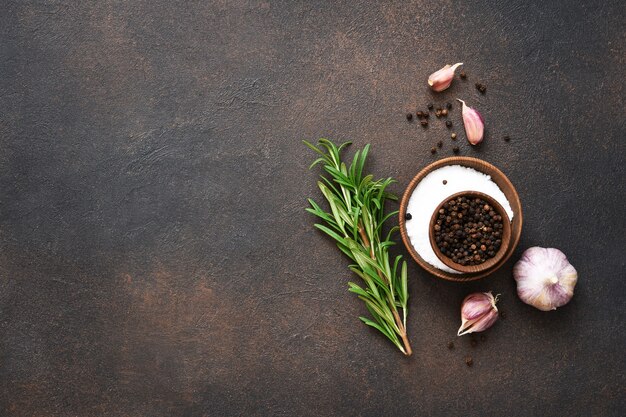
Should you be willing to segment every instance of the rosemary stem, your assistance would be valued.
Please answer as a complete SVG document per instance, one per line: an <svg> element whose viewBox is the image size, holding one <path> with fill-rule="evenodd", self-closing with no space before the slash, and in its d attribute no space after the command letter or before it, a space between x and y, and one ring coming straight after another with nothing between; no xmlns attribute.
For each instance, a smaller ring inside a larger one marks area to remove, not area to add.
<svg viewBox="0 0 626 417"><path fill-rule="evenodd" d="M400 336L403 342L405 349L405 356L412 356L412 350L407 336L406 329L401 318L400 317L395 306L395 303L393 299L391 294L389 294L388 301L393 313L394 319L399 330ZM365 248L370 250L370 255L371 259L375 261L376 259L373 247L371 246L366 234L361 224L359 224L358 228L359 234L363 242ZM385 276L378 270L377 271L378 275L384 282L388 282Z"/></svg>
<svg viewBox="0 0 626 417"><path fill-rule="evenodd" d="M386 199L397 199L394 195L384 190L395 181L391 178L374 179L373 174L365 175L363 171L370 145L356 151L350 164L343 162L340 153L350 142L344 143L338 146L323 137L318 142L318 147L304 140L305 145L319 155L310 167L320 164L329 176L321 175L322 180L318 182L318 186L330 206L330 213L324 210L313 200L309 199L310 206L306 210L324 221L314 226L336 241L338 248L355 263L349 266L353 272L362 278L365 288L349 281L349 291L358 295L365 303L371 317L358 317L363 323L380 331L401 351L408 356L413 353L407 336L406 318L408 296L406 262L403 261L401 273L397 269L402 256L397 256L392 267L388 250L394 243L390 238L391 232L383 239L381 227L394 213L385 216L384 209Z"/></svg>

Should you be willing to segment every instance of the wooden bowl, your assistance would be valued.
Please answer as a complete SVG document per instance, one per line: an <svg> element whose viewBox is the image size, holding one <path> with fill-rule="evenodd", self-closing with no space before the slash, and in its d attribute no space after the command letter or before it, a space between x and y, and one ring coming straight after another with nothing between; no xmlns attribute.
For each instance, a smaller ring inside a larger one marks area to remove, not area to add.
<svg viewBox="0 0 626 417"><path fill-rule="evenodd" d="M519 242L522 230L523 216L520 199L514 187L506 176L495 166L477 158L465 157L449 157L432 163L424 168L411 180L404 193L399 210L399 224L402 239L410 255L423 269L439 278L452 281L463 282L476 280L485 277L499 269L510 257ZM459 165L471 168L491 176L492 181L496 183L505 195L513 211L514 215L511 225L511 237L508 249L498 263L487 270L472 274L463 273L459 274L451 273L436 268L425 261L415 250L407 234L405 216L409 200L415 188L424 177L436 169L451 165Z"/></svg>
<svg viewBox="0 0 626 417"><path fill-rule="evenodd" d="M431 217L429 227L429 240L434 252L441 261L447 266L457 271L469 274L475 274L489 269L499 262L507 251L510 242L511 234L511 226L509 218L505 210L495 199L488 195L477 191L463 191L454 194L443 200L434 211ZM502 226L501 245L494 257L489 259L480 265L469 265L465 266L457 263L442 253L435 240L435 232L434 227L437 220L439 210L443 207L446 202L461 196L472 198L480 198L489 204L497 214L502 216Z"/></svg>

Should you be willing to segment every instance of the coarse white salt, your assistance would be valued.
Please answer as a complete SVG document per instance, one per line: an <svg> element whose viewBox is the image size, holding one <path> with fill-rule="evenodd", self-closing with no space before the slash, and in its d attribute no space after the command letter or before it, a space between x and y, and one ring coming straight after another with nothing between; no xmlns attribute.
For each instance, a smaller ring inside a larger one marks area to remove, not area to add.
<svg viewBox="0 0 626 417"><path fill-rule="evenodd" d="M413 217L406 221L407 234L416 252L428 263L438 269L451 273L461 273L450 268L439 260L431 246L429 238L429 232L430 220L434 211L440 203L453 194L463 191L477 191L488 195L495 199L504 209L512 221L514 214L509 202L504 194L496 183L492 181L490 176L471 168L457 165L443 167L433 171L424 177L415 188L408 201L407 212ZM444 180L448 182L444 185Z"/></svg>

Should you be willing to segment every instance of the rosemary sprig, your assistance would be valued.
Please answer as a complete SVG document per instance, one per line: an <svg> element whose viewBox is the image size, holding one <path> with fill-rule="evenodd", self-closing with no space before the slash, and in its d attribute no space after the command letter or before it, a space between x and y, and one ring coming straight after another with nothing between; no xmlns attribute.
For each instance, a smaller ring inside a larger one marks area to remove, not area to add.
<svg viewBox="0 0 626 417"><path fill-rule="evenodd" d="M356 152L349 166L341 160L340 153L350 142L338 146L326 139L320 139L317 146L305 141L306 145L321 156L311 164L310 169L320 163L330 178L322 175L318 185L330 208L330 212L326 212L312 199L308 200L311 206L306 210L323 220L323 224L315 224L316 227L333 238L340 250L354 262L349 268L363 280L363 287L353 282L349 282L349 290L365 302L366 307L371 314L371 318L359 317L362 322L378 330L388 338L407 356L413 353L406 333L406 321L408 310L407 266L401 255L395 257L392 264L388 251L389 247L395 244L390 238L392 233L397 230L397 226L393 227L383 240L382 231L383 222L399 212L384 213L385 200L397 200L396 196L387 192L386 188L395 181L391 178L374 180L372 175L363 176L363 170L370 146L366 145L362 150Z"/></svg>

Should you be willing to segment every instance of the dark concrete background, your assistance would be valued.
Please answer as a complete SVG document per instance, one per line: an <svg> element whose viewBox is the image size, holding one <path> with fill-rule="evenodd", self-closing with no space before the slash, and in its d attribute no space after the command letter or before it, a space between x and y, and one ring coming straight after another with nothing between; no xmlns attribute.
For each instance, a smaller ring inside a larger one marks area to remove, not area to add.
<svg viewBox="0 0 626 417"><path fill-rule="evenodd" d="M626 7L622 1L557 2L545 1L331 2L67 1L2 1L0 19L0 416L412 416L416 415L619 416L626 410L625 319L624 69L626 50ZM436 122L426 131L405 121L404 112L459 96L483 112L489 134L480 150L464 143L457 106L451 113L463 155L478 156L500 167L518 188L526 215L522 240L511 261L490 278L466 285L435 280L411 262L409 334L415 354L408 359L356 318L366 310L347 290L348 266L328 238L313 230L314 219L304 212L306 196L320 197L315 185L317 171L306 170L314 155L300 143L322 137L372 144L371 171L398 179L394 189L399 194L418 170L435 159L428 151L439 138L446 141L437 158L452 155L448 131ZM516 296L510 268L524 249L534 245L562 248L580 273L574 301L559 311L544 313L523 304ZM472 349L469 336L456 340L460 301L469 291L490 290L502 294L501 308L507 315ZM424 81L430 72L456 61L463 61L470 79L433 98ZM483 97L472 86L477 80L488 85ZM471 369L463 361L469 353L475 360ZM457 343L454 352L445 347L450 339Z"/></svg>

